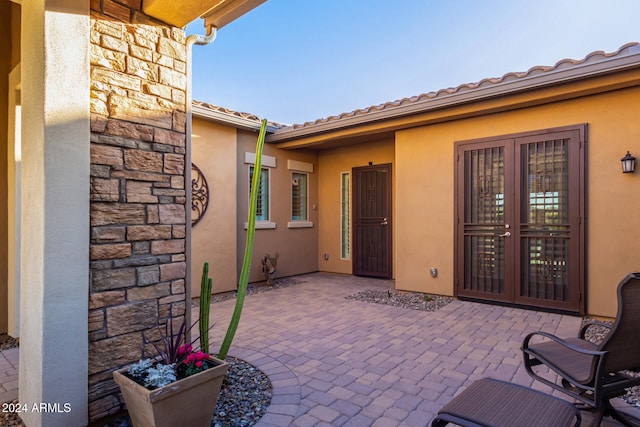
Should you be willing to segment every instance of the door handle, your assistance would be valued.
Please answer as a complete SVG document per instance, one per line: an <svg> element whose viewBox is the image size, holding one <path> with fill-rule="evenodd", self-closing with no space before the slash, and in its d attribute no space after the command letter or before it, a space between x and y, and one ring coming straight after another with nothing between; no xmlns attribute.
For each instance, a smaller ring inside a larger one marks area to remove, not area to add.
<svg viewBox="0 0 640 427"><path fill-rule="evenodd" d="M500 237L511 237L511 233L508 231L502 234L498 236Z"/></svg>
<svg viewBox="0 0 640 427"><path fill-rule="evenodd" d="M388 219L386 218L385 217L380 225L384 225L384 226L388 225Z"/></svg>

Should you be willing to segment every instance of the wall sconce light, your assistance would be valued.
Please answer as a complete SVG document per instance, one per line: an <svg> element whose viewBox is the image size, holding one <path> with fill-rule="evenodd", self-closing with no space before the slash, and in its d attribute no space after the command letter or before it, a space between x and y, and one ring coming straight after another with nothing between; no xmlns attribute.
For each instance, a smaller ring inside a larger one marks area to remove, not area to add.
<svg viewBox="0 0 640 427"><path fill-rule="evenodd" d="M626 154L622 159L621 157L622 167L623 173L633 173L635 169L635 163L636 159L635 157L631 155L629 151L628 150Z"/></svg>

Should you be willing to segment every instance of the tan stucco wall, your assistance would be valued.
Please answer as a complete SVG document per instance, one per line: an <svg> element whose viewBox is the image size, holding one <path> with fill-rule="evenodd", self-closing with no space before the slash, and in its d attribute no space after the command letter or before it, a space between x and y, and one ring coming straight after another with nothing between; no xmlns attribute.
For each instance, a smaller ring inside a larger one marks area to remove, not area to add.
<svg viewBox="0 0 640 427"><path fill-rule="evenodd" d="M236 228L237 206L236 202L237 186L237 144L236 129L195 118L193 122L192 149L192 162L198 166L205 176L209 189L209 203L206 213L192 230L191 246L192 250L192 297L198 297L200 293L200 282L204 261L209 263L209 276L213 279L213 293L228 291L236 289L238 273L236 269Z"/></svg>
<svg viewBox="0 0 640 427"><path fill-rule="evenodd" d="M1 2L0 7L0 334L8 332L8 267L7 263L8 255L8 174L7 156L8 148L7 142L8 132L8 77L11 67L11 15L10 11L12 2Z"/></svg>
<svg viewBox="0 0 640 427"><path fill-rule="evenodd" d="M352 174L352 167L368 166L369 162L376 164L392 163L392 188L395 188L395 178L397 170L394 160L394 147L393 140L382 140L356 145L348 146L321 151L318 156L320 185L319 190L319 211L320 233L318 241L318 265L320 271L348 274L352 274L352 259L341 259L341 224L340 220L341 182L341 174L345 172ZM396 270L395 265L396 231L397 220L394 213L393 226L394 274ZM395 212L395 195L392 193L392 202ZM328 260L324 260L324 254L328 254Z"/></svg>
<svg viewBox="0 0 640 427"><path fill-rule="evenodd" d="M290 151L278 149L266 143L263 151L264 155L276 157L276 167L271 169L271 188L270 221L276 223L276 229L258 229L255 234L254 255L251 268L250 281L263 281L261 258L268 253L273 257L277 251L279 255L276 277L283 277L317 271L319 218L318 177L318 169L317 156L314 152L302 150L298 151ZM238 131L238 195L239 215L237 227L238 272L240 272L245 248L246 232L244 225L247 221L248 205L248 175L249 165L244 162L245 152L255 153L257 133ZM313 228L288 228L287 224L291 219L291 171L287 166L289 159L313 164L313 173L309 173L309 221L313 222Z"/></svg>
<svg viewBox="0 0 640 427"><path fill-rule="evenodd" d="M396 284L398 289L453 295L454 205L454 141L502 135L582 123L588 123L587 186L587 309L589 314L601 316L615 316L617 303L615 289L619 281L630 271L637 271L640 267L637 256L637 242L640 238L640 229L637 225L637 214L640 210L640 198L636 197L640 183L640 173L621 174L620 159L628 150L640 158L640 123L637 119L637 109L630 106L640 105L640 87L503 113L402 131L396 133L395 184L396 213L394 222L396 233ZM438 278L432 278L428 274L431 267L439 268Z"/></svg>
<svg viewBox="0 0 640 427"><path fill-rule="evenodd" d="M27 426L50 425L83 426L88 422L87 397L88 354L87 341L89 254L89 43L90 38L89 2L53 1L22 2L22 59L21 64L22 102L22 134L22 197L20 341L21 347L19 365L19 401L26 403L55 403L63 399L74 409L67 413L45 412L27 412L20 414ZM71 69L74 77L68 77Z"/></svg>

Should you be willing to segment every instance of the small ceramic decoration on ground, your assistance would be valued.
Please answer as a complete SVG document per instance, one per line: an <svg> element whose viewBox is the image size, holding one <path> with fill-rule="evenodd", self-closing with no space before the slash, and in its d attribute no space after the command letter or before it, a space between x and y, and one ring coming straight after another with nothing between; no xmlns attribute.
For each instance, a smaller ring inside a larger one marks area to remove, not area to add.
<svg viewBox="0 0 640 427"><path fill-rule="evenodd" d="M272 285L272 280L276 272L277 260L278 262L279 254L280 253L276 252L274 257L267 253L261 260L262 264L262 270L265 277L267 281L267 285L270 286Z"/></svg>

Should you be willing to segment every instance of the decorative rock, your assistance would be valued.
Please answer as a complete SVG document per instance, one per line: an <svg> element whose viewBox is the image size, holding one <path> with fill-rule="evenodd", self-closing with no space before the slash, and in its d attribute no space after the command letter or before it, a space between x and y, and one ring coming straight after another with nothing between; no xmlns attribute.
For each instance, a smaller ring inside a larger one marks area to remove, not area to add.
<svg viewBox="0 0 640 427"><path fill-rule="evenodd" d="M125 290L118 290L114 291L96 292L92 293L89 298L89 309L94 309L121 304L125 302Z"/></svg>
<svg viewBox="0 0 640 427"><path fill-rule="evenodd" d="M117 244L106 244L98 245L94 244L90 246L90 259L95 260L108 259L125 258L131 255L131 244L127 243L121 243Z"/></svg>
<svg viewBox="0 0 640 427"><path fill-rule="evenodd" d="M136 270L137 278L137 286L144 286L157 283L160 281L160 270L159 266L153 265L151 266L138 267Z"/></svg>
<svg viewBox="0 0 640 427"><path fill-rule="evenodd" d="M105 270L100 270L92 272L92 291L95 292L135 286L136 282L136 270L132 268L123 268L125 269Z"/></svg>
<svg viewBox="0 0 640 427"><path fill-rule="evenodd" d="M150 240L170 239L172 234L172 225L144 225L142 226L131 226L127 227L127 240L131 241Z"/></svg>
<svg viewBox="0 0 640 427"><path fill-rule="evenodd" d="M166 264L160 265L160 280L164 282L165 281L169 281L177 279L181 279L185 278L186 274L186 262L175 262L177 263Z"/></svg>
<svg viewBox="0 0 640 427"><path fill-rule="evenodd" d="M107 316L107 326L108 336L112 337L132 332L155 327L157 324L158 318L157 303L154 299L149 301L139 302L107 308L106 312ZM127 349L114 349L114 352L120 350L126 353Z"/></svg>
<svg viewBox="0 0 640 427"><path fill-rule="evenodd" d="M126 228L121 226L116 227L93 227L91 231L91 236L92 242L101 243L112 242L110 243L121 242L125 241L125 236Z"/></svg>
<svg viewBox="0 0 640 427"><path fill-rule="evenodd" d="M107 203L91 203L91 216L90 221L92 226L123 224L143 224L146 216L146 211L143 205L133 204Z"/></svg>
<svg viewBox="0 0 640 427"><path fill-rule="evenodd" d="M185 160L183 155L171 154L164 154L164 167L163 172L168 174L183 175L184 173L184 164Z"/></svg>
<svg viewBox="0 0 640 427"><path fill-rule="evenodd" d="M115 179L105 179L92 177L90 181L90 199L96 201L112 201L117 202L119 199L119 181Z"/></svg>
<svg viewBox="0 0 640 427"><path fill-rule="evenodd" d="M168 254L183 253L185 249L185 243L184 239L173 239L171 240L166 240L156 241L152 242L151 247L151 253L155 255L160 254Z"/></svg>
<svg viewBox="0 0 640 427"><path fill-rule="evenodd" d="M124 150L124 163L126 168L130 170L149 172L162 172L162 154L143 150Z"/></svg>
<svg viewBox="0 0 640 427"><path fill-rule="evenodd" d="M142 341L142 336L140 332L125 334L89 343L89 375L110 369L116 366L124 366L137 360L141 357Z"/></svg>
<svg viewBox="0 0 640 427"><path fill-rule="evenodd" d="M136 287L132 288L127 291L127 301L136 301L152 299L160 298L166 296L170 294L170 287L168 283L162 283L154 285L141 287Z"/></svg>
<svg viewBox="0 0 640 427"><path fill-rule="evenodd" d="M152 182L142 182L130 180L126 180L126 201L130 203L158 203L158 197L152 194Z"/></svg>
<svg viewBox="0 0 640 427"><path fill-rule="evenodd" d="M122 136L130 138L139 139L145 141L152 141L153 137L153 127L132 123L126 121L110 119L107 124L106 131L111 135Z"/></svg>
<svg viewBox="0 0 640 427"><path fill-rule="evenodd" d="M106 165L118 167L122 167L124 163L123 160L123 151L119 148L108 146L95 144L91 144L90 149L90 153L91 163L94 164Z"/></svg>
<svg viewBox="0 0 640 427"><path fill-rule="evenodd" d="M185 224L186 220L186 216L185 209L184 205L178 204L164 204L158 206L159 219L162 224Z"/></svg>

